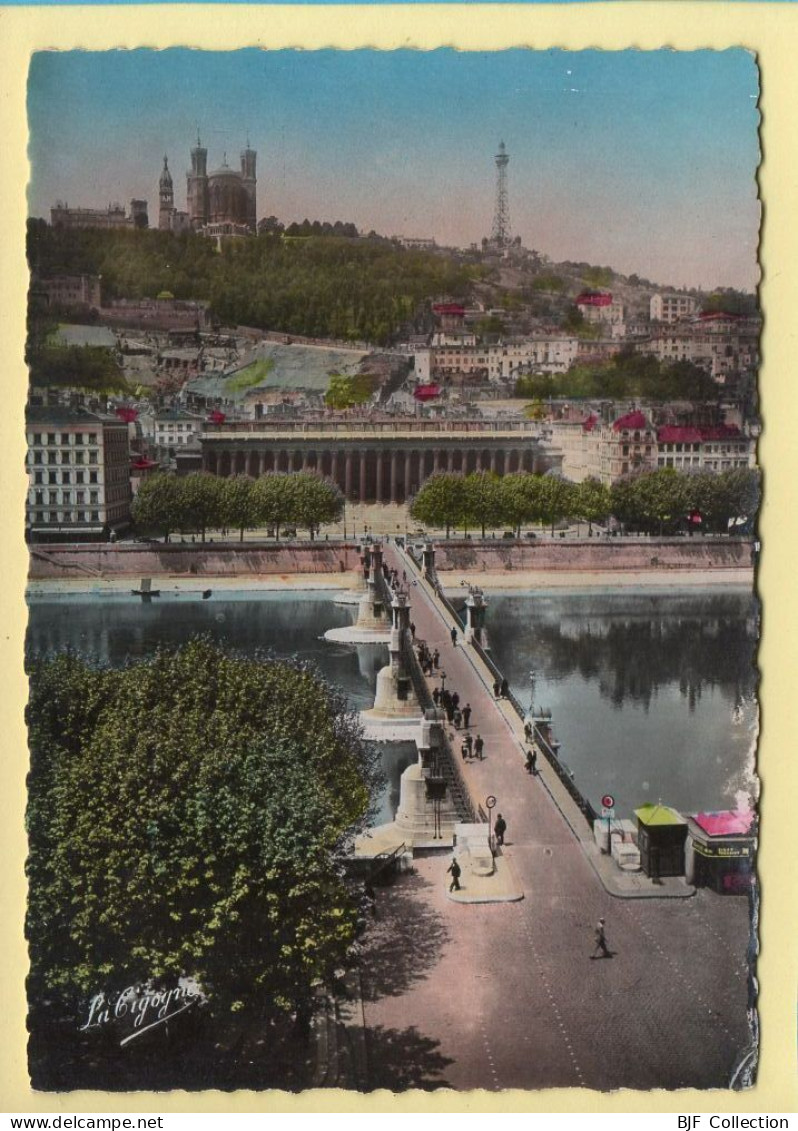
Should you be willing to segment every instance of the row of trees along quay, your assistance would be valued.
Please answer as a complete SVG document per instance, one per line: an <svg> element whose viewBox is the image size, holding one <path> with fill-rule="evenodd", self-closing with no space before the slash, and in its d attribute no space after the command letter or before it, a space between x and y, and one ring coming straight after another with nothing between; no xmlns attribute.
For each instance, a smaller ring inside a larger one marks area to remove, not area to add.
<svg viewBox="0 0 798 1131"><path fill-rule="evenodd" d="M209 530L238 530L242 541L245 530L266 526L273 529L276 540L285 527L306 527L313 538L321 525L337 522L343 513L345 497L333 482L311 472L284 473L270 472L256 479L243 475L221 478L207 472L195 472L180 478L159 472L143 480L133 504L133 517L138 529L161 532L167 540L173 532L198 533L203 543Z"/></svg>
<svg viewBox="0 0 798 1131"><path fill-rule="evenodd" d="M522 472L500 477L487 471L466 475L444 472L431 476L411 502L411 517L426 526L445 530L448 538L452 529L479 529L484 539L486 528L505 525L519 535L524 524L554 525L565 520L586 521L592 534L592 525L614 517L627 531L663 534L678 531L687 526L699 526L703 533L727 533L732 521L750 518L756 511L759 493L758 471L745 468L716 473L707 471L682 472L672 468L665 468L625 477L608 487L592 477L577 485L553 475L540 475Z"/></svg>
<svg viewBox="0 0 798 1131"><path fill-rule="evenodd" d="M204 994L202 1032L212 1042L198 1062L198 1086L216 1086L208 1077L231 1032L256 1030L269 1043L283 1031L291 1041L305 1036L322 987L350 963L363 918L362 887L346 877L341 846L365 827L382 779L373 746L362 741L360 724L341 694L304 663L240 657L200 636L175 649L160 648L151 658L116 669L101 668L70 652L30 661L30 697L27 713L31 759L28 811L30 892L26 928L30 951L31 1067L54 1062L46 1053L47 1041L63 1041L63 1026L89 1014L88 1003L101 989L111 996L134 984L173 988L181 976L193 977ZM64 1081L60 1087L86 1086L87 1063L119 1050L107 1025L78 1036L83 1054L73 1066L82 1082ZM54 1079L35 1086L60 1086Z"/></svg>

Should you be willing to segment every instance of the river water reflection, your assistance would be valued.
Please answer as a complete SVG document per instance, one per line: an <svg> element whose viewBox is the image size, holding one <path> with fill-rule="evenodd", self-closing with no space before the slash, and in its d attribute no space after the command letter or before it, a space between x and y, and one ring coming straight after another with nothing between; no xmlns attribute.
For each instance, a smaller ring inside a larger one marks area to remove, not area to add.
<svg viewBox="0 0 798 1131"><path fill-rule="evenodd" d="M753 754L758 722L755 657L758 635L758 607L750 591L714 589L698 592L583 592L491 595L487 623L494 658L524 707L530 704L530 671L535 671L534 705L551 709L562 755L583 794L598 808L604 793L615 795L619 816L629 816L640 803L660 800L686 812L729 807L752 790Z"/></svg>
<svg viewBox="0 0 798 1131"><path fill-rule="evenodd" d="M616 797L618 814L627 817L641 802L660 800L688 812L726 807L751 788L752 752L757 726L755 655L758 631L757 605L749 591L716 589L682 594L652 592L491 594L487 623L495 658L524 706L530 701L529 671L535 670L535 704L551 708L562 755L582 791L596 806L607 791ZM179 643L202 632L247 654L264 649L314 662L328 680L341 688L357 710L372 704L377 672L388 660L387 646L335 644L319 639L327 629L353 622L355 607L335 605L333 593L293 591L228 593L203 602L199 594L166 595L148 603L120 594L47 596L31 598L28 643L31 654L71 648L113 665L150 654L161 643ZM400 773L416 758L412 743L384 745L380 750L387 781L376 822L389 821L397 809Z"/></svg>

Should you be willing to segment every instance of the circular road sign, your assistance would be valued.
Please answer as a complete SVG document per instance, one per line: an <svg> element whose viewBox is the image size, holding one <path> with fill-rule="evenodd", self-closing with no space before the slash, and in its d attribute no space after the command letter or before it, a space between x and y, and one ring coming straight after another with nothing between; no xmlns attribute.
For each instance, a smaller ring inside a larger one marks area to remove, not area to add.
<svg viewBox="0 0 798 1131"><path fill-rule="evenodd" d="M490 794L486 799L485 803L487 808L491 809L495 807L497 803L496 797Z"/></svg>
<svg viewBox="0 0 798 1131"><path fill-rule="evenodd" d="M601 801L602 807L612 809L615 805L615 800L613 796L609 794L607 794L602 797Z"/></svg>

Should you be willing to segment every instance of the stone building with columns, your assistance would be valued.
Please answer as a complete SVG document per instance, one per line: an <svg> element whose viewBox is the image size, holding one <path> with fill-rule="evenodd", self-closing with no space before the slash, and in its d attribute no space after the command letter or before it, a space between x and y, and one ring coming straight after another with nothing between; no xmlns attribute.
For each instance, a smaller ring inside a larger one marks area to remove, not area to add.
<svg viewBox="0 0 798 1131"><path fill-rule="evenodd" d="M349 502L403 503L418 491L427 478L439 471L471 472L485 469L502 475L518 471L543 472L556 465L557 456L543 450L538 438L537 427L526 420L498 421L478 419L458 420L378 419L346 421L307 421L265 420L206 424L201 437L204 469L221 476L247 474L257 477L268 472L314 470L336 482Z"/></svg>

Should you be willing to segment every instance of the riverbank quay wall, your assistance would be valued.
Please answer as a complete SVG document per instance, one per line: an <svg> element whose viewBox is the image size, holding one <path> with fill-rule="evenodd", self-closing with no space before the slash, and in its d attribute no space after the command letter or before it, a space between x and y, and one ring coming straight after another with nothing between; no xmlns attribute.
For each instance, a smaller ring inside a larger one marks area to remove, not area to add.
<svg viewBox="0 0 798 1131"><path fill-rule="evenodd" d="M321 574L342 576L342 582L348 584L343 575L362 571L360 547L354 543L316 543L303 542L264 546L234 543L220 543L200 545L173 544L127 545L96 543L50 545L30 548L29 577L31 581L82 578L89 576L109 578L182 577L190 578L245 577Z"/></svg>
<svg viewBox="0 0 798 1131"><path fill-rule="evenodd" d="M528 542L455 540L435 541L435 565L442 584L446 584L446 573L454 571L480 573L523 571L558 571L591 572L723 570L753 569L755 556L754 540L739 538L648 538L635 538L562 540L543 538Z"/></svg>

